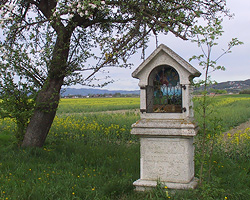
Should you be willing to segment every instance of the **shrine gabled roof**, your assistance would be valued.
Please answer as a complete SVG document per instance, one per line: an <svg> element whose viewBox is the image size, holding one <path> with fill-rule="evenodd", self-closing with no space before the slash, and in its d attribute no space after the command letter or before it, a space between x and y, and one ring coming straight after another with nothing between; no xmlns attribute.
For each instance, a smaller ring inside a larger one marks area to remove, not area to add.
<svg viewBox="0 0 250 200"><path fill-rule="evenodd" d="M163 51L178 63L184 68L192 75L195 77L198 77L202 74L190 64L182 58L176 53L168 47L166 45L162 44L145 60L145 61L141 63L137 69L132 73L132 77L137 78L138 78L138 74L143 70L143 68L147 66L153 58L154 58L162 51Z"/></svg>

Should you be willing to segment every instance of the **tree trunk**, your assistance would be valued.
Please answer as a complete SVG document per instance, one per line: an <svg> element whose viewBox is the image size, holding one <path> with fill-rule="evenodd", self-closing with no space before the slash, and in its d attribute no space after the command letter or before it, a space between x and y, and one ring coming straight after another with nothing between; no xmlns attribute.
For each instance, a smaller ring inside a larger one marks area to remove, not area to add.
<svg viewBox="0 0 250 200"><path fill-rule="evenodd" d="M66 28L64 26L60 21L54 21L53 24L54 24L53 28L55 29L57 36L50 63L48 66L48 76L46 81L43 86L42 90L38 94L36 101L36 105L34 113L29 123L23 140L22 147L42 147L44 144L46 138L54 119L59 102L60 96L60 89L63 84L63 80L67 73L67 61L69 53L70 43L70 39L75 27L73 25Z"/></svg>
<svg viewBox="0 0 250 200"><path fill-rule="evenodd" d="M60 96L60 90L63 83L63 78L59 79L56 79L48 80L44 87L39 93L36 102L36 107L33 115L27 128L22 145L22 147L42 147L44 144L46 138L54 119L59 102Z"/></svg>

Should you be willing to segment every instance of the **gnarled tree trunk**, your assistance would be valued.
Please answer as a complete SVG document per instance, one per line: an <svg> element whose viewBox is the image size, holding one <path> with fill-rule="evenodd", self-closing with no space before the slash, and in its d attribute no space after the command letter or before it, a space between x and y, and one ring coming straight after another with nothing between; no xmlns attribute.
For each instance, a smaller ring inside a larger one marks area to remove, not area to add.
<svg viewBox="0 0 250 200"><path fill-rule="evenodd" d="M37 105L33 115L27 128L22 145L22 147L27 147L25 146L34 147L42 147L44 144L46 138L54 119L59 102L60 96L60 90L63 83L63 79L53 79L48 81L48 82L45 86L39 93L36 101Z"/></svg>
<svg viewBox="0 0 250 200"><path fill-rule="evenodd" d="M54 119L59 102L60 96L60 89L63 84L63 80L66 75L67 67L67 61L69 53L70 40L73 29L72 27L70 30L65 29L63 25L59 26L55 28L58 35L54 48L53 52L53 56L51 60L48 72L48 78L44 84L42 89L38 94L36 101L36 105L34 113L29 123L23 140L22 147L41 147L43 146L49 131Z"/></svg>

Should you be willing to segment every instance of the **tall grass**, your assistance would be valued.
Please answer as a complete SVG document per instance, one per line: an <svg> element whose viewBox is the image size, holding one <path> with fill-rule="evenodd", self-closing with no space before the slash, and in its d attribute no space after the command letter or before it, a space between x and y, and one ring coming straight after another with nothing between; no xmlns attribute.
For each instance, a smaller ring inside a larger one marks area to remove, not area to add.
<svg viewBox="0 0 250 200"><path fill-rule="evenodd" d="M219 119L221 119L221 123L224 130L225 131L226 131L250 119L250 96L248 95L225 95L221 96L211 97L210 98L211 103L208 109L209 117L215 117ZM199 121L202 119L201 114L202 113L196 112L195 114L195 118L198 123L202 123ZM199 107L198 100L196 99L201 97L197 97L195 98L194 99L194 106Z"/></svg>
<svg viewBox="0 0 250 200"><path fill-rule="evenodd" d="M117 113L109 114L101 113L76 115L64 116L56 117L55 119L49 135L49 139L59 139L61 140L70 139L71 141L80 140L84 141L86 144L91 142L96 144L99 142L103 143L104 142L128 142L137 141L137 137L130 134L131 128L131 124L136 122L139 118L139 113L135 114L135 112L130 112L128 111L124 113Z"/></svg>
<svg viewBox="0 0 250 200"><path fill-rule="evenodd" d="M139 165L140 155L138 138L130 134L131 124L139 120L139 114L132 111L117 113L94 113L78 114L85 111L82 107L90 106L80 99L72 100L74 103L78 102L74 109L68 109L66 101L59 109L59 114L55 119L43 149L19 149L14 144L14 122L8 119L0 120L0 199L70 199L94 199L98 200L107 199L175 199L179 200L184 199L196 200L205 199L250 199L250 136L249 129L235 135L219 134L217 140L215 152L213 156L212 177L211 184L205 184L199 189L188 191L165 191L160 186L149 192L141 193L134 192L132 183L139 178L140 172ZM227 130L250 118L250 96L221 96L214 99L213 108L217 111L210 114L222 118L221 128ZM125 101L129 103L130 99L124 100L118 98L113 100L118 105ZM101 108L97 104L98 99L93 99L92 104L97 106L94 112ZM195 159L196 168L199 168L199 160ZM195 117L199 122L199 113L195 113ZM130 100L132 105L134 100ZM198 106L196 101L194 106ZM208 169L209 165L204 167Z"/></svg>
<svg viewBox="0 0 250 200"><path fill-rule="evenodd" d="M61 140L60 143L47 143L43 149L19 149L9 146L1 149L1 160L0 167L1 171L0 180L0 195L1 199L17 199L22 200L32 199L36 200L53 199L107 199L114 198L133 191L132 181L138 178L139 172L139 164L138 159L139 155L138 144L131 144L127 145L114 143L93 145L85 144L81 141L75 141Z"/></svg>

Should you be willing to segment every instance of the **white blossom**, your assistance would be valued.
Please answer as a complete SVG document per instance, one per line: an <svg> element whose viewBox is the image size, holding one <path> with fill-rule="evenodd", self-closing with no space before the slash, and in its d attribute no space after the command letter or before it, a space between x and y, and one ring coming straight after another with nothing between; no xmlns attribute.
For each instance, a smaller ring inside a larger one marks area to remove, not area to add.
<svg viewBox="0 0 250 200"><path fill-rule="evenodd" d="M7 18L5 19L7 20L13 20L13 17L9 17Z"/></svg>
<svg viewBox="0 0 250 200"><path fill-rule="evenodd" d="M81 4L79 2L77 6L78 9L81 8Z"/></svg>
<svg viewBox="0 0 250 200"><path fill-rule="evenodd" d="M14 8L14 5L12 4L10 6L9 4L9 9L11 12Z"/></svg>
<svg viewBox="0 0 250 200"><path fill-rule="evenodd" d="M0 47L0 52L4 52L5 50L5 48L4 47Z"/></svg>
<svg viewBox="0 0 250 200"><path fill-rule="evenodd" d="M95 4L90 3L89 6L93 9L97 7Z"/></svg>
<svg viewBox="0 0 250 200"><path fill-rule="evenodd" d="M78 14L82 17L84 16L84 13L82 12Z"/></svg>
<svg viewBox="0 0 250 200"><path fill-rule="evenodd" d="M105 1L103 1L99 2L103 5L105 4Z"/></svg>

